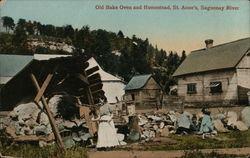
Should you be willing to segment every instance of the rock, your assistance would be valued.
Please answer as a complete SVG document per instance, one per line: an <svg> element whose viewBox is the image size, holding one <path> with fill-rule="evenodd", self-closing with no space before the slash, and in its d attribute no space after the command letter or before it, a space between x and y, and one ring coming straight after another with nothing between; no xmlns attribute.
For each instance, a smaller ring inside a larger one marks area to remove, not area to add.
<svg viewBox="0 0 250 158"><path fill-rule="evenodd" d="M79 137L84 141L86 141L92 136L88 133L85 134Z"/></svg>
<svg viewBox="0 0 250 158"><path fill-rule="evenodd" d="M156 130L159 128L157 125L153 125L153 129Z"/></svg>
<svg viewBox="0 0 250 158"><path fill-rule="evenodd" d="M50 124L47 114L46 115L43 111L40 115L40 124L48 126L46 125Z"/></svg>
<svg viewBox="0 0 250 158"><path fill-rule="evenodd" d="M161 118L153 115L149 115L148 118L148 119L152 119L154 121L158 121L163 120Z"/></svg>
<svg viewBox="0 0 250 158"><path fill-rule="evenodd" d="M62 137L63 142L65 146L65 148L70 148L76 145L75 144L75 143L71 136L65 136L67 137Z"/></svg>
<svg viewBox="0 0 250 158"><path fill-rule="evenodd" d="M128 116L133 116L135 113L135 105L130 105L128 106L127 107L127 112Z"/></svg>
<svg viewBox="0 0 250 158"><path fill-rule="evenodd" d="M73 122L66 120L65 119L62 123L65 128L72 128L77 125Z"/></svg>
<svg viewBox="0 0 250 158"><path fill-rule="evenodd" d="M235 125L236 126L238 130L243 131L249 130L248 129L248 127L244 124L245 123L241 121L237 121ZM250 116L249 115L249 117L250 117Z"/></svg>
<svg viewBox="0 0 250 158"><path fill-rule="evenodd" d="M51 98L50 99L48 103L50 109L53 115L56 116L58 112L57 107L58 103L62 100L61 97L62 99L62 95L55 95Z"/></svg>
<svg viewBox="0 0 250 158"><path fill-rule="evenodd" d="M183 115L185 115L191 120L193 116L191 113L185 111L184 110Z"/></svg>
<svg viewBox="0 0 250 158"><path fill-rule="evenodd" d="M127 143L123 141L122 141L118 143L120 143L120 145L127 145Z"/></svg>
<svg viewBox="0 0 250 158"><path fill-rule="evenodd" d="M237 113L235 112L228 112L227 115L227 122L228 120L227 125L235 125L238 119Z"/></svg>
<svg viewBox="0 0 250 158"><path fill-rule="evenodd" d="M126 122L124 123L129 123L129 117L127 116L122 116L122 119Z"/></svg>
<svg viewBox="0 0 250 158"><path fill-rule="evenodd" d="M169 133L169 129L166 127L164 128L163 128L160 136L163 137L168 137L170 132Z"/></svg>
<svg viewBox="0 0 250 158"><path fill-rule="evenodd" d="M217 114L214 116L213 117L214 120L218 120L216 119L221 120L226 118L226 116L224 114L220 113L218 114Z"/></svg>
<svg viewBox="0 0 250 158"><path fill-rule="evenodd" d="M41 126L37 126L34 128L34 132L35 130L36 135L46 135L50 133L51 133L47 126L45 125L39 125Z"/></svg>
<svg viewBox="0 0 250 158"><path fill-rule="evenodd" d="M160 123L160 128L162 129L165 125L165 123L163 122Z"/></svg>
<svg viewBox="0 0 250 158"><path fill-rule="evenodd" d="M150 131L149 134L149 138L151 138L155 137L155 132L154 131Z"/></svg>
<svg viewBox="0 0 250 158"><path fill-rule="evenodd" d="M20 131L21 133L21 128L22 128L19 123L20 122L15 122L15 126L14 130L15 128L15 133L16 135L20 135L21 134Z"/></svg>
<svg viewBox="0 0 250 158"><path fill-rule="evenodd" d="M22 104L21 104L14 108L12 112L11 116L16 116L14 115L18 116L18 119L21 120L25 121L31 119L32 117L35 121L37 117L39 112L40 112L40 109L39 108L35 103L31 102L32 103Z"/></svg>
<svg viewBox="0 0 250 158"><path fill-rule="evenodd" d="M25 123L26 125L32 128L36 126L38 126L38 124L35 120L31 119L29 121L28 119Z"/></svg>
<svg viewBox="0 0 250 158"><path fill-rule="evenodd" d="M148 122L147 118L141 115L138 115L139 121L139 125L142 126L140 125L145 125L147 122L148 124Z"/></svg>
<svg viewBox="0 0 250 158"><path fill-rule="evenodd" d="M48 146L48 143L46 141L42 140L40 140L39 143L39 147L43 147Z"/></svg>
<svg viewBox="0 0 250 158"><path fill-rule="evenodd" d="M221 120L217 119L218 120L214 120L213 123L216 130L220 132L228 132L228 129L225 128L223 122L222 124Z"/></svg>
<svg viewBox="0 0 250 158"><path fill-rule="evenodd" d="M170 119L172 122L176 122L177 120L176 113L173 111L169 111L168 115Z"/></svg>
<svg viewBox="0 0 250 158"><path fill-rule="evenodd" d="M26 126L24 127L23 128L24 134L27 135L33 135L34 133L35 132L28 127Z"/></svg>
<svg viewBox="0 0 250 158"><path fill-rule="evenodd" d="M250 125L250 107L245 107L241 112L241 116L242 120L249 129Z"/></svg>
<svg viewBox="0 0 250 158"><path fill-rule="evenodd" d="M72 135L72 139L76 142L80 142L82 140L78 135L77 133L73 132Z"/></svg>

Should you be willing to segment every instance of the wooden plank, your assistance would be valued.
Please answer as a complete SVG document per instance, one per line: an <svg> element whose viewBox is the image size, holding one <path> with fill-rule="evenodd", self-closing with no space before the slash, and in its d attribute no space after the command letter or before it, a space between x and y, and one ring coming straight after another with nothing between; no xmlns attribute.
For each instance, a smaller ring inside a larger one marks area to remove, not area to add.
<svg viewBox="0 0 250 158"><path fill-rule="evenodd" d="M51 80L53 76L53 74L49 74L43 84L39 91L34 100L36 102L40 102L38 101L42 99L41 98L43 95L45 91Z"/></svg>
<svg viewBox="0 0 250 158"><path fill-rule="evenodd" d="M93 94L103 91L101 88L100 90L94 91L91 93Z"/></svg>
<svg viewBox="0 0 250 158"><path fill-rule="evenodd" d="M42 94L42 98L41 96L42 103L47 113L52 129L57 141L59 148L63 151L65 151L64 145L60 134L55 122L54 118L50 110L46 100L44 96ZM37 81L35 76L33 75L35 74L31 74L31 78L33 82L33 83L35 86L38 93L40 89L40 87ZM37 101L36 103L38 103Z"/></svg>
<svg viewBox="0 0 250 158"><path fill-rule="evenodd" d="M87 78L86 76L85 78L85 76L81 74L77 74L77 77L81 80L86 84L89 84L89 82Z"/></svg>
<svg viewBox="0 0 250 158"><path fill-rule="evenodd" d="M88 76L99 70L99 67L97 66L94 67L87 70L86 71L86 75Z"/></svg>
<svg viewBox="0 0 250 158"><path fill-rule="evenodd" d="M92 84L89 86L90 88L101 84L103 83L99 81L99 82Z"/></svg>
<svg viewBox="0 0 250 158"><path fill-rule="evenodd" d="M97 127L96 123L92 121L90 115L89 116L90 110L90 108L85 106L80 106L80 111L79 109L80 113L81 118L83 115L86 121L87 127L88 125L90 135L93 137L95 132L97 132Z"/></svg>

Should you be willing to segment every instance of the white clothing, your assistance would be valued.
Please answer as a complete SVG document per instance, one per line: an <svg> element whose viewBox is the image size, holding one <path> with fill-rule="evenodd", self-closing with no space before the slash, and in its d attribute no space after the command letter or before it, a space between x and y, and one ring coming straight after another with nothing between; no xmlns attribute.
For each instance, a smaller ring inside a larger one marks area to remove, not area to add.
<svg viewBox="0 0 250 158"><path fill-rule="evenodd" d="M113 147L119 145L119 141L117 137L116 130L114 126L114 124L111 115L103 115L105 116L101 116L99 125L98 134L98 139L96 147L98 148L107 147Z"/></svg>

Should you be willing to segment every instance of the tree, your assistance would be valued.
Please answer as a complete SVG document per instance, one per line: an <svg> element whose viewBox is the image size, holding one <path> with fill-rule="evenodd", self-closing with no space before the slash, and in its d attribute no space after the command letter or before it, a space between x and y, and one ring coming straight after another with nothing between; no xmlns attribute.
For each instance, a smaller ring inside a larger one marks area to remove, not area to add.
<svg viewBox="0 0 250 158"><path fill-rule="evenodd" d="M64 28L62 27L56 27L55 30L56 37L63 38L64 36Z"/></svg>
<svg viewBox="0 0 250 158"><path fill-rule="evenodd" d="M35 25L30 21L29 20L26 24L26 31L27 31L29 35L34 35L35 31Z"/></svg>
<svg viewBox="0 0 250 158"><path fill-rule="evenodd" d="M66 25L64 28L64 37L67 38L68 37L72 39L74 38L74 30L72 26L70 25Z"/></svg>
<svg viewBox="0 0 250 158"><path fill-rule="evenodd" d="M9 32L9 31L14 29L15 25L14 21L11 17L5 16L3 18L2 16L3 24L4 28L5 26L6 32L10 33Z"/></svg>
<svg viewBox="0 0 250 158"><path fill-rule="evenodd" d="M26 44L27 42L27 37L26 32L23 27L20 27L20 26L16 28L14 32L13 40L13 44L16 46L22 46Z"/></svg>
<svg viewBox="0 0 250 158"><path fill-rule="evenodd" d="M25 27L26 21L25 19L19 19L17 25L17 27Z"/></svg>
<svg viewBox="0 0 250 158"><path fill-rule="evenodd" d="M119 39L120 38L124 38L124 35L122 31L120 29L117 35Z"/></svg>
<svg viewBox="0 0 250 158"><path fill-rule="evenodd" d="M44 27L44 35L51 36L55 36L55 26L50 24L46 25Z"/></svg>
<svg viewBox="0 0 250 158"><path fill-rule="evenodd" d="M89 53L91 52L91 48L92 38L91 32L89 26L83 26L79 31L75 31L75 38L73 43L76 48L77 48L80 52L83 48L84 52Z"/></svg>

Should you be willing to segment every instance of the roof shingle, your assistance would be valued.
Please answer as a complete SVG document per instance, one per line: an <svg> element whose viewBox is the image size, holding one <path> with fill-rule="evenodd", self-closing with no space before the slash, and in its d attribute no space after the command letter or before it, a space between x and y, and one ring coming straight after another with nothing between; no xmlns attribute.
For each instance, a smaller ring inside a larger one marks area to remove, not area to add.
<svg viewBox="0 0 250 158"><path fill-rule="evenodd" d="M150 74L146 74L148 75L142 75L134 76L129 82L124 89L125 90L132 90L141 89L145 85L152 75Z"/></svg>

